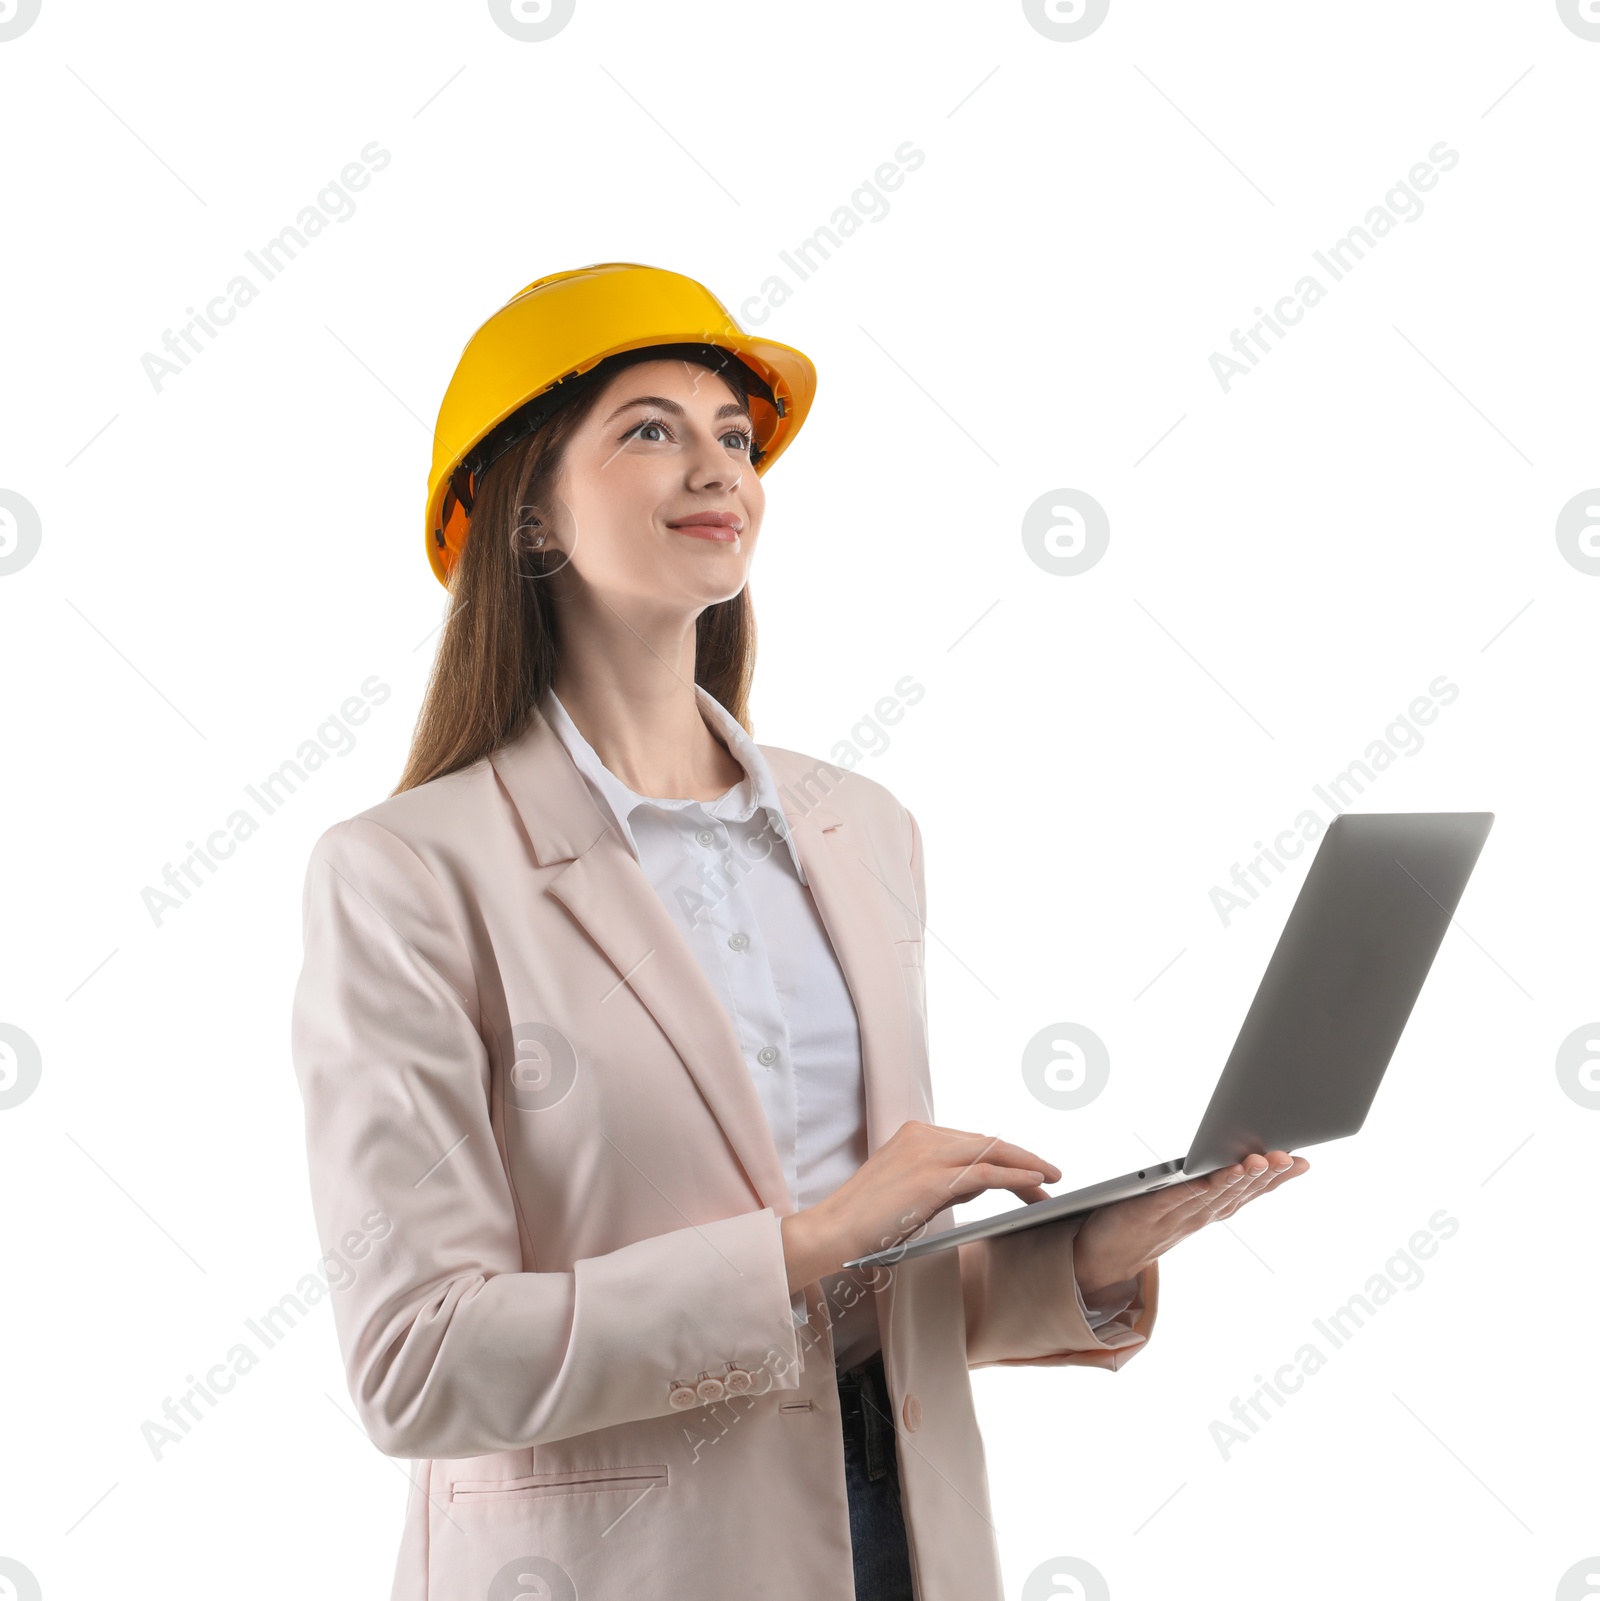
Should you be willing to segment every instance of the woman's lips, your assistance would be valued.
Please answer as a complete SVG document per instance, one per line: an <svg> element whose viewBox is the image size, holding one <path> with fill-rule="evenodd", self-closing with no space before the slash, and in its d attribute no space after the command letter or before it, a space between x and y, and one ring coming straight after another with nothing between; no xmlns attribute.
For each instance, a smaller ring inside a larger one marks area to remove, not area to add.
<svg viewBox="0 0 1600 1601"><path fill-rule="evenodd" d="M720 542L736 542L739 537L739 529L712 523L682 522L670 526L674 531L694 537Z"/></svg>

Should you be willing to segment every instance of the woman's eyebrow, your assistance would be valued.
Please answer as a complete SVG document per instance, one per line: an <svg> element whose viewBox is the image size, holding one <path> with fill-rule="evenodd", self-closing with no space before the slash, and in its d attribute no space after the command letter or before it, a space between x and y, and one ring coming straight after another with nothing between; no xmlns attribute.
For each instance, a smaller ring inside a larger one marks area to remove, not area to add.
<svg viewBox="0 0 1600 1601"><path fill-rule="evenodd" d="M687 415L681 405L663 397L653 396L640 396L623 403L606 420L607 425L631 406L652 406L679 416ZM715 416L717 421L727 417L741 416L750 421L748 409L735 402L728 402L719 408Z"/></svg>

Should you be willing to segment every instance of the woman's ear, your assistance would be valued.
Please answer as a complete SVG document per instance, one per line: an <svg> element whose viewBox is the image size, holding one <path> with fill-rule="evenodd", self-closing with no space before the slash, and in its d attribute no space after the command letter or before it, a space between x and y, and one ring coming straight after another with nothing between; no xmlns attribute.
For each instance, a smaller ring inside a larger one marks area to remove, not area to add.
<svg viewBox="0 0 1600 1601"><path fill-rule="evenodd" d="M510 538L513 558L519 563L531 560L533 569L542 576L552 576L570 563L576 542L576 532L570 510L557 494L517 505L511 520Z"/></svg>
<svg viewBox="0 0 1600 1601"><path fill-rule="evenodd" d="M524 505L518 507L513 523L513 546L519 553L525 549L551 549L548 529L535 506Z"/></svg>

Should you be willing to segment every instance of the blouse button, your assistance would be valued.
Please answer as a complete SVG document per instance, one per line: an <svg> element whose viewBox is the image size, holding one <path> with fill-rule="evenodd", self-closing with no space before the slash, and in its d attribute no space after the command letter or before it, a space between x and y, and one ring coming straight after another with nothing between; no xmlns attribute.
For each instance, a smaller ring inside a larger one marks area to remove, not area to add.
<svg viewBox="0 0 1600 1601"><path fill-rule="evenodd" d="M748 1370L735 1366L730 1366L723 1380L729 1394L744 1394L752 1388L752 1377Z"/></svg>
<svg viewBox="0 0 1600 1601"><path fill-rule="evenodd" d="M778 1058L778 1051L770 1046L762 1048L758 1053L758 1061L765 1065L771 1065Z"/></svg>
<svg viewBox="0 0 1600 1601"><path fill-rule="evenodd" d="M711 1403L722 1399L725 1393L725 1386L722 1380L714 1377L705 1377L700 1380L696 1388L699 1400L704 1403Z"/></svg>
<svg viewBox="0 0 1600 1601"><path fill-rule="evenodd" d="M730 936L728 942L729 947L736 951L742 951L746 949L750 942L748 934L740 932Z"/></svg>
<svg viewBox="0 0 1600 1601"><path fill-rule="evenodd" d="M919 1429L922 1419L922 1409L920 1398L914 1394L908 1394L904 1399L902 1413L905 1426L908 1432L913 1433Z"/></svg>
<svg viewBox="0 0 1600 1601"><path fill-rule="evenodd" d="M715 840L715 835L713 831L709 829L702 829L697 832L696 837L697 841L703 846L711 846Z"/></svg>
<svg viewBox="0 0 1600 1601"><path fill-rule="evenodd" d="M684 1409L698 1404L698 1398L695 1389L681 1382L676 1382L669 1392L669 1404L676 1409Z"/></svg>

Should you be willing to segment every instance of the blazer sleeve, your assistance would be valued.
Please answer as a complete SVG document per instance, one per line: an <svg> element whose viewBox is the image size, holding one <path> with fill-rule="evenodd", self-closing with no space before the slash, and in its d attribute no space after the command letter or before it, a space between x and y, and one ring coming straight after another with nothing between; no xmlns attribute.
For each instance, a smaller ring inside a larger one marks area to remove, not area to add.
<svg viewBox="0 0 1600 1601"><path fill-rule="evenodd" d="M449 1459L526 1448L611 1426L671 1414L697 1375L733 1362L753 1375L752 1393L798 1388L801 1370L779 1218L770 1207L667 1232L574 1263L570 1271L524 1271L516 1206L490 1115L491 1065L479 1027L476 980L466 940L438 883L421 859L390 830L359 816L329 828L314 846L303 892L304 961L293 998L292 1053L303 1102L313 1211L323 1250L350 1259L331 1303L351 1396L369 1437L388 1456Z"/></svg>
<svg viewBox="0 0 1600 1601"><path fill-rule="evenodd" d="M1081 1365L1117 1369L1142 1348L1153 1329L1159 1293L1159 1263L1151 1263L1137 1278L1114 1288L1092 1323L1074 1270L1073 1245L1082 1217L958 1245L966 1327L968 1368L998 1365ZM910 861L919 925L926 926L925 870L920 831L913 815L906 811L911 841ZM1101 1314L1118 1302L1126 1303L1108 1317Z"/></svg>

